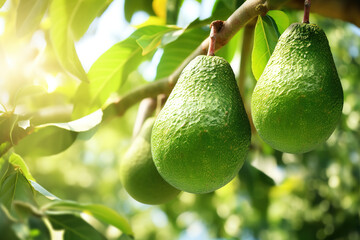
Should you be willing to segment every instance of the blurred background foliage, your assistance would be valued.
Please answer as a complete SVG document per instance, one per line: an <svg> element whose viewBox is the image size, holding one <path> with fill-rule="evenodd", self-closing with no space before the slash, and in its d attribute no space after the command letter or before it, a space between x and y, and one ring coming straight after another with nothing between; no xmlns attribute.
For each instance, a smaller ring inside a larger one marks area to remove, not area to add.
<svg viewBox="0 0 360 240"><path fill-rule="evenodd" d="M119 212L129 220L137 239L240 239L244 240L267 239L315 239L360 240L360 29L353 24L312 14L310 20L323 28L327 35L344 91L344 107L341 122L330 138L315 150L305 154L298 155L282 153L272 149L254 133L252 137L252 147L245 164L235 179L224 187L212 193L200 195L181 193L175 200L160 206L150 206L139 203L132 199L121 186L118 173L119 163L124 153L131 143L132 130L137 111L137 105L128 110L124 116L115 118L97 127L96 132L77 135L74 143L66 150L56 155L40 157L24 154L24 158L37 182L58 197L85 203L101 203ZM114 90L108 102L136 87L169 75L192 50L196 48L209 33L208 24L214 19L225 19L244 1L236 0L186 0L182 1L170 0L116 0L102 2L101 9L83 37L76 36L75 47L86 72L99 56L114 44L127 38L138 26L171 24L184 27L191 23L193 28L184 32L178 39L166 45L161 45L149 55L142 59L135 71L130 72L127 80L119 90ZM18 16L22 0L6 1L0 12L1 43L0 48L0 102L4 111L14 111L21 116L30 114L33 125L51 122L64 122L72 120L68 113L72 109L73 99L80 82L66 72L56 57L50 37L51 22L47 10L49 1L37 1L44 6L28 14L40 15L33 21L38 21L34 28L27 27L26 15ZM239 68L243 29L217 55L225 57L231 64L238 78ZM243 98L246 105L250 102L251 94L256 82L251 70L251 64L247 64ZM290 22L299 22L303 13L289 9L282 9L289 16ZM109 227L103 231L109 240L120 236L116 229ZM20 31L16 32L16 24L24 24Z"/></svg>

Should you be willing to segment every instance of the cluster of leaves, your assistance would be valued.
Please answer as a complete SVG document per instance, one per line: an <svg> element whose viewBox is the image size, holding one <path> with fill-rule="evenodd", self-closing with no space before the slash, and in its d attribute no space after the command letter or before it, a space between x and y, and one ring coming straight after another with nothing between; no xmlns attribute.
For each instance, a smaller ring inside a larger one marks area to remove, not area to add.
<svg viewBox="0 0 360 240"><path fill-rule="evenodd" d="M62 200L50 193L37 183L31 174L24 160L15 153L4 155L0 160L0 168L1 176L0 201L1 205L0 214L0 227L2 235L5 239L49 239L55 234L63 234L64 239L106 239L99 231L82 218L81 214L85 214L106 224L110 224L120 230L124 233L124 237L133 235L131 228L126 219L113 210L102 205L94 204L82 204L71 201ZM40 207L35 197L36 193L50 200L47 204L44 204Z"/></svg>
<svg viewBox="0 0 360 240"><path fill-rule="evenodd" d="M134 231L140 238L161 237L166 240L185 233L191 224L198 223L209 231L202 238L219 237L230 237L274 239L296 239L325 238L356 239L360 234L356 229L357 216L355 206L359 204L360 199L356 194L359 176L356 166L359 160L359 124L354 124L359 118L360 101L356 101L355 79L359 77L359 56L352 56L340 48L336 48L334 54L344 86L345 102L352 111L346 111L340 128L331 140L337 143L302 156L291 156L274 151L255 136L254 147L239 175L240 183L235 181L215 193L196 196L185 193L176 200L159 208L129 207L122 189L117 189L118 179L111 179L105 194L100 183L93 192L89 190L79 193L79 185L73 191L63 178L55 178L61 182L47 180L57 174L67 172L75 175L82 170L88 154L95 154L94 145L99 146L100 151L110 148L116 157L129 145L130 131L134 117L133 111L120 119L107 121L117 113L105 116L102 111L110 102L140 85L146 84L138 70L141 64L151 60L158 50L162 49L163 53L157 66L155 80L168 77L182 62L209 34L208 24L213 20L220 19L224 20L242 4L241 0L216 0L211 16L206 19L197 19L184 28L176 26L183 0L175 0L125 1L125 17L129 22L136 11L144 11L151 15L148 21L142 24L128 37L112 46L95 61L86 74L75 49L75 42L82 38L92 23L107 10L112 1L100 0L27 0L11 1L0 1L1 6L6 2L8 9L5 14L6 24L2 42L7 47L1 61L5 67L1 74L0 89L11 97L3 103L3 112L0 116L0 233L7 239L49 239L60 230L64 239L101 239L108 238L106 225L112 225L123 233L120 238L132 237ZM274 49L278 38L290 23L288 16L296 18L296 13L286 14L280 11L269 11L267 15L258 17L254 32L254 41L251 62L246 69L248 80L258 79ZM84 194L86 200L97 200L106 205L88 204L61 200L48 192L37 183L26 166L23 157L27 163L40 181L63 195L78 199ZM240 31L232 40L216 54L230 61L234 59L244 32ZM73 156L83 159L77 167L66 169L59 167L50 174L41 172L45 167L35 164L42 160L66 163L80 161ZM166 213L166 232L153 225L148 228L149 214ZM91 180L98 182L97 176L117 167L116 163L95 163ZM133 223L131 228L124 218L105 206L109 205L132 216ZM336 22L336 27L323 20L322 25L335 32L340 25L345 33L351 32L346 24ZM255 81L247 81L245 99L246 103ZM341 42L334 46L360 46L359 42ZM10 57L16 50L20 53L13 67ZM40 38L46 44L38 46L33 39ZM54 91L49 91L52 81L59 85ZM117 194L121 196L112 201L107 198ZM283 179L277 179L273 172L283 175ZM345 145L334 139L347 139ZM335 33L330 39L340 39ZM289 208L297 210L288 215ZM98 155L99 162L105 158ZM113 150L120 145L122 150ZM353 39L350 34L347 39Z"/></svg>

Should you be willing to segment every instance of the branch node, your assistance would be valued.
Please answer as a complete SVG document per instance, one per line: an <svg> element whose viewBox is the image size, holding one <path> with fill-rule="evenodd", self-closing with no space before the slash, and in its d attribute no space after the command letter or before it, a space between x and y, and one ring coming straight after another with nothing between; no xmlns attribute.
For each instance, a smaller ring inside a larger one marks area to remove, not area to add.
<svg viewBox="0 0 360 240"><path fill-rule="evenodd" d="M266 4L258 4L255 8L255 10L258 14L259 15L265 16L269 10Z"/></svg>
<svg viewBox="0 0 360 240"><path fill-rule="evenodd" d="M215 20L217 21L213 21L210 25L211 30L210 35L210 39L208 51L207 55L210 56L214 56L214 54L216 47L216 36L221 30L224 24L224 22L220 20Z"/></svg>

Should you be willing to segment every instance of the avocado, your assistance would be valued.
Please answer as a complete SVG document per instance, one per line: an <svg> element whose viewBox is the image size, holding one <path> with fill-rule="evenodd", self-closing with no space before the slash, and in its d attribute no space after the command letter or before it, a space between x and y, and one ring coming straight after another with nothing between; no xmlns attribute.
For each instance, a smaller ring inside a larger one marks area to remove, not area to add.
<svg viewBox="0 0 360 240"><path fill-rule="evenodd" d="M251 136L250 124L246 114L233 72L229 64L225 59L215 56L198 56L185 67L167 101L157 117L152 131L151 146L154 162L160 174L165 180L178 189L192 193L206 193L211 192L223 186L235 177L243 164L249 149Z"/></svg>
<svg viewBox="0 0 360 240"><path fill-rule="evenodd" d="M251 109L254 126L262 139L275 149L283 152L294 153L302 153L310 151L328 139L336 127L342 114L343 98L343 91L326 35L322 29L315 24L301 23L294 23L288 27L280 37L272 55L256 85L252 95L251 104Z"/></svg>
<svg viewBox="0 0 360 240"><path fill-rule="evenodd" d="M146 120L139 133L124 156L120 164L120 178L123 185L127 192L136 200L142 203L149 204L161 204L169 201L177 196L181 192L167 183L159 174L153 162L150 145L151 135L151 131L155 121L155 117L153 117Z"/></svg>

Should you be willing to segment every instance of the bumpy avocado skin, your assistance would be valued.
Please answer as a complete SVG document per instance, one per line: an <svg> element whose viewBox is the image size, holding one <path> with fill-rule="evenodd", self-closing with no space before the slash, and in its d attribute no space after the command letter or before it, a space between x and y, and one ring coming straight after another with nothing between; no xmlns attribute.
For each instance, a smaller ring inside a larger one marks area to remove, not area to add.
<svg viewBox="0 0 360 240"><path fill-rule="evenodd" d="M151 131L155 121L155 118L148 118L145 122L140 132L133 142L121 161L120 168L120 178L123 185L127 192L136 200L142 203L149 204L161 204L169 201L177 196L180 191L167 183L160 175L157 171L152 159L150 142L151 138Z"/></svg>
<svg viewBox="0 0 360 240"><path fill-rule="evenodd" d="M187 65L180 76L176 85L156 120L152 134L152 152L154 162L159 172L166 181L177 188L187 192L196 193L204 193L211 192L223 186L235 177L243 164L250 145L251 132L249 123L236 82L233 71L228 63L222 58L214 56L198 56Z"/></svg>
<svg viewBox="0 0 360 240"><path fill-rule="evenodd" d="M343 92L326 35L319 27L313 24L305 24L295 23L290 26L281 36L267 65L257 83L252 96L251 106L254 125L262 139L274 148L283 152L296 153L302 153L310 151L323 142L330 136L336 127L342 114L343 98Z"/></svg>

